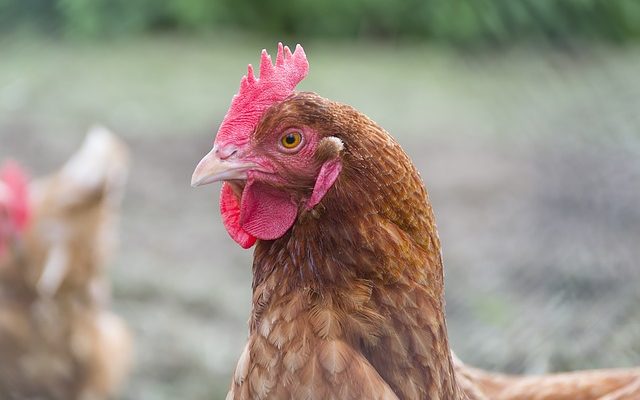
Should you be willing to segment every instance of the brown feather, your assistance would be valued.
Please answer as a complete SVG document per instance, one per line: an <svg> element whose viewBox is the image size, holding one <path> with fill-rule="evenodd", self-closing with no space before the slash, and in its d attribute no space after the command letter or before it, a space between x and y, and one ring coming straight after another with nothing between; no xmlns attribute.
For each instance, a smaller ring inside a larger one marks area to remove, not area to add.
<svg viewBox="0 0 640 400"><path fill-rule="evenodd" d="M351 107L328 101L314 94L301 93L268 110L256 130L254 141L256 147L282 127L304 124L322 135L318 168L323 160L340 157L343 169L334 186L313 210L305 210L303 199L313 188L314 176L284 168L291 193L301 204L297 222L283 237L273 241L259 241L254 257L253 309L250 321L250 370L248 382L234 379L229 398L242 398L242 392L259 399L269 391L271 398L322 398L461 399L466 397L456 383L450 358L443 311L443 276L435 223L424 187L415 168L397 143L381 128ZM268 366L270 374L262 370Z"/></svg>
<svg viewBox="0 0 640 400"><path fill-rule="evenodd" d="M87 139L82 149L59 171L30 185L33 221L22 240L14 245L6 258L0 261L0 399L42 398L54 400L107 399L114 395L129 369L132 343L130 333L123 321L108 310L109 287L103 269L106 259L110 255L113 224L117 214L128 167L128 153L124 143L99 127Z"/></svg>
<svg viewBox="0 0 640 400"><path fill-rule="evenodd" d="M289 231L276 240L258 242L254 253L253 274L253 308L249 325L249 380L234 379L228 398L316 399L483 400L489 399L520 400L616 400L631 399L640 389L634 386L638 371L567 375L523 378L498 376L471 369L458 362L454 368L448 341L444 310L444 280L440 246L434 215L424 186L416 169L406 154L390 135L368 118L351 107L324 99L312 93L299 93L268 109L257 127L251 145L258 149L286 128L303 126L316 132L321 138L315 157L315 169L301 171L284 164L277 165L285 181L278 188L287 192L299 205L297 219ZM338 158L342 164L342 170L333 186L318 205L309 211L305 205L323 161Z"/></svg>
<svg viewBox="0 0 640 400"><path fill-rule="evenodd" d="M469 367L456 360L456 373L471 382L483 393L489 398L497 400L593 400L638 399L640 394L640 369L623 369L582 371L534 376L520 376L496 374Z"/></svg>

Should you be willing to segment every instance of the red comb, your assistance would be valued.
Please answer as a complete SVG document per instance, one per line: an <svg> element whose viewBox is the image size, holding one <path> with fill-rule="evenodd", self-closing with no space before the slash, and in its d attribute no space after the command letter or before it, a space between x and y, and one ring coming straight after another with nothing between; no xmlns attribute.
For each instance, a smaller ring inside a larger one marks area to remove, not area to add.
<svg viewBox="0 0 640 400"><path fill-rule="evenodd" d="M26 227L28 223L30 215L28 192L28 181L26 173L21 169L17 163L10 161L6 161L0 169L0 254L2 253L7 237L14 234L22 232Z"/></svg>
<svg viewBox="0 0 640 400"><path fill-rule="evenodd" d="M259 79L254 76L253 67L249 63L247 75L242 78L239 91L234 97L227 113L218 131L216 138L216 143L241 145L246 143L266 109L272 105L283 100L293 93L297 84L305 78L308 72L309 66L306 56L302 47L298 44L292 54L288 47L279 43L275 66L272 63L271 58L266 50L262 50Z"/></svg>

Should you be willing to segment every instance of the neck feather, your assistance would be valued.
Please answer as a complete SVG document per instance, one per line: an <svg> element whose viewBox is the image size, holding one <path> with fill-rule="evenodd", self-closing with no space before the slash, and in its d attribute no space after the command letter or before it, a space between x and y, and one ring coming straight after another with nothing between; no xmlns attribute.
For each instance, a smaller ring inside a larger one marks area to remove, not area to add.
<svg viewBox="0 0 640 400"><path fill-rule="evenodd" d="M444 315L444 288L440 246L432 210L420 177L406 155L386 132L374 125L368 125L359 141L347 142L341 175L323 201L311 211L302 211L292 229L276 241L259 241L254 256L253 312L250 324L252 332L259 329L263 311L279 303L286 304L288 299L304 297L301 307L331 309L340 329L333 332L362 352L396 393L403 394L402 398L457 398L461 396L453 374Z"/></svg>

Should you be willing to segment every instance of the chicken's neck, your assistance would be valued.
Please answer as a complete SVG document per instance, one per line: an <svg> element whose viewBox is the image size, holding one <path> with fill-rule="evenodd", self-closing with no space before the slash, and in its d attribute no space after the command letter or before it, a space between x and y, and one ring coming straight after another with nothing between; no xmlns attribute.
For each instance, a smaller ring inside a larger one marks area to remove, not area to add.
<svg viewBox="0 0 640 400"><path fill-rule="evenodd" d="M344 178L321 206L310 212L303 212L292 229L279 240L258 242L254 256L253 308L250 324L251 335L278 336L272 341L285 350L283 344L296 340L290 327L291 321L307 325L312 338L300 334L300 328L295 332L306 340L342 340L364 355L400 399L455 399L463 398L454 378L444 314L443 277L439 242L431 209L420 179L410 163L394 173L404 174L405 183L361 185L347 188L350 180L356 181L359 169L346 170ZM339 198L348 190L356 190L360 187L364 193L352 192L353 202Z"/></svg>

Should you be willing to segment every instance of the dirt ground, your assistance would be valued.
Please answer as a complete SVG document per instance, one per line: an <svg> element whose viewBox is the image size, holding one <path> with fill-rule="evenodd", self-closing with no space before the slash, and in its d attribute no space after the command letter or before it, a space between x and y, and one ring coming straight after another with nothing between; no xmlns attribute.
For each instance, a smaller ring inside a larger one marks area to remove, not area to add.
<svg viewBox="0 0 640 400"><path fill-rule="evenodd" d="M446 269L448 327L455 351L467 363L502 371L533 373L581 368L640 365L640 108L639 49L594 49L573 54L537 51L465 56L421 48L334 50L316 43L307 49L313 72L304 88L354 105L389 129L412 156L428 187L437 216ZM136 45L114 45L106 49L49 44L26 47L5 43L0 49L14 56L0 68L0 160L11 155L38 175L60 164L79 142L90 122L102 121L122 135L131 147L134 160L122 217L120 251L110 270L114 286L114 308L126 319L136 334L137 364L122 400L222 399L245 337L250 303L250 251L241 250L224 232L217 209L218 186L193 189L188 184L195 163L208 151L216 128L244 69L238 66L258 59L250 44L238 49L218 45L209 50L214 54L234 54L234 62L219 63L203 43L163 41ZM382 50L393 53L375 64ZM47 66L36 64L47 57Z"/></svg>

